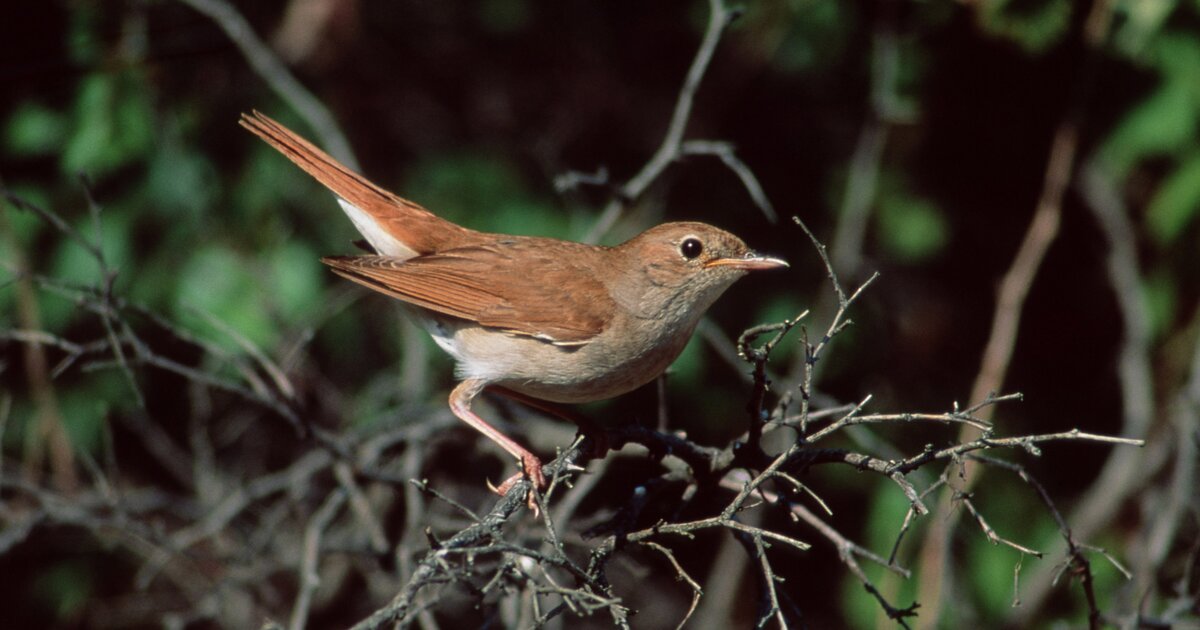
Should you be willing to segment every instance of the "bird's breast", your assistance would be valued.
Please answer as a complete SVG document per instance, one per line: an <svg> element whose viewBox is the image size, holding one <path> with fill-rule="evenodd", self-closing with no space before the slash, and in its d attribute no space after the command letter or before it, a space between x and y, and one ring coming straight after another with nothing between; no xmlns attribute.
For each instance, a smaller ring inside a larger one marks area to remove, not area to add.
<svg viewBox="0 0 1200 630"><path fill-rule="evenodd" d="M564 403L578 403L607 399L626 393L651 381L664 372L680 353L690 337L692 327L667 334L646 335L646 327L626 326L619 322L586 343L564 346L527 336L508 333L467 322L441 319L425 325L440 347L456 359L458 377L479 379L543 400Z"/></svg>

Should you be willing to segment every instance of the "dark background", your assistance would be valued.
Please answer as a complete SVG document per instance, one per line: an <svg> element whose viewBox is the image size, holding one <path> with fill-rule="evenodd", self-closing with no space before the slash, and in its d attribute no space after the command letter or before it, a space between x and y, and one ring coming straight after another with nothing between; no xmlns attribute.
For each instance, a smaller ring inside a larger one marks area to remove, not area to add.
<svg viewBox="0 0 1200 630"><path fill-rule="evenodd" d="M1022 392L1024 402L1000 406L995 419L1003 436L1070 430L1125 434L1117 356L1128 330L1117 299L1130 299L1145 316L1154 426L1145 436L1178 441L1166 412L1188 382L1197 335L1200 151L1195 129L1200 111L1200 24L1195 3L1115 2L1102 44L1089 50L1082 31L1092 3L1060 0L929 2L749 2L721 43L697 93L685 138L727 141L757 178L780 219L770 222L732 172L712 156L681 159L626 211L603 241L611 244L663 220L702 220L734 231L754 247L789 259L791 269L741 280L710 312L714 327L733 339L741 329L827 305L831 289L814 248L789 218L798 216L828 243L840 218L861 134L872 124L885 133L860 248L839 272L848 286L881 272L820 367L820 394L853 403L872 393L872 411L941 411L967 404L994 313L996 288L1024 236L1045 183L1052 138L1064 123L1079 128L1073 173L1099 164L1132 226L1139 294L1120 296L1105 266L1109 245L1075 179L1062 198L1062 227L1029 290L1003 392ZM319 266L319 255L352 253L355 235L329 194L235 124L240 113L257 108L315 140L303 118L267 84L215 23L183 2L33 2L13 6L0 31L0 177L7 191L59 214L91 238L87 191L102 208L100 230L117 292L235 354L244 348L196 312L207 313L274 358L301 351L293 377L314 421L333 430L379 426L416 409L438 409L452 384L450 363L426 342L415 369L407 360L397 313L382 297L359 295ZM458 222L482 230L582 239L615 187L637 172L660 143L709 13L705 2L332 1L242 3L236 7L332 115L371 180ZM1 601L24 625L103 626L105 603L132 591L137 564L84 529L50 522L0 554ZM98 459L113 448L128 487L171 486L122 416L139 414L119 370L73 368L55 376L54 392L73 450ZM697 338L667 379L668 424L704 444L723 445L745 431L746 385L710 345ZM786 559L789 591L815 627L875 624L874 606L829 548ZM900 492L885 481L840 470L813 475L842 532L881 553L888 553L905 508ZM16 206L5 209L3 259L13 279L21 268L66 282L96 283L96 262L60 230ZM992 545L968 522L955 540L960 619L1005 619L1018 553ZM27 380L26 345L8 334L0 346L5 478L51 483L29 464L40 440L30 436L38 407ZM216 396L214 418L249 417L253 425L231 433L218 459L245 473L278 469L294 459L299 443L284 419ZM991 479L975 500L1002 536L1048 551L1043 566L1060 560L1052 518L1018 480ZM1028 466L1065 512L1088 490L1116 446L1068 443L1044 446L1042 457L1004 453ZM188 448L182 417L195 413L185 378L139 371L147 418ZM35 296L41 329L80 342L102 337L105 329L73 300L41 286ZM1127 561L1153 520L1133 490L1095 542ZM456 428L464 485L503 478L511 468ZM584 411L607 421L657 422L653 386ZM878 432L905 453L954 440L954 428L910 423ZM1035 618L1083 623L1082 597L1062 584ZM1117 611L1127 600L1118 573L1097 558L1102 610ZM148 342L197 369L223 369L167 336L147 331ZM23 331L16 281L0 287L0 328ZM556 191L556 176L604 168L612 184ZM1173 483L1174 451L1145 464L1167 471L1144 482L1142 499ZM1195 497L1191 495L1173 555L1181 559L1195 539ZM681 544L681 554L703 575L712 546ZM771 365L784 376L799 349L793 336L777 350ZM285 618L290 599L255 602L257 618ZM19 522L20 490L0 488L9 525ZM327 609L313 624L347 625L369 609L341 616ZM633 460L609 485L633 484L645 464ZM1151 567L1165 593L1181 568ZM921 537L911 534L901 558L910 563ZM894 63L894 80L872 77L882 63ZM326 13L284 17L305 7Z"/></svg>

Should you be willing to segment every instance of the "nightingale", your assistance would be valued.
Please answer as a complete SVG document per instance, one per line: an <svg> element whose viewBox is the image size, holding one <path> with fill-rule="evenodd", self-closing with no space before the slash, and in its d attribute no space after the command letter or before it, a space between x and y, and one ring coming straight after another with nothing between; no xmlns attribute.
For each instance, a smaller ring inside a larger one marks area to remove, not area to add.
<svg viewBox="0 0 1200 630"><path fill-rule="evenodd" d="M368 181L284 126L259 112L241 115L240 123L329 189L375 255L322 257L336 274L404 302L412 316L455 361L458 384L448 397L451 412L516 457L523 472L539 490L546 483L540 458L474 413L471 401L487 387L528 402L579 403L612 398L646 384L664 372L683 349L705 311L731 284L751 271L787 267L786 261L757 254L733 234L700 222L672 222L655 226L619 245L607 247L547 238L486 233L459 226ZM522 477L519 472L494 490L503 494Z"/></svg>

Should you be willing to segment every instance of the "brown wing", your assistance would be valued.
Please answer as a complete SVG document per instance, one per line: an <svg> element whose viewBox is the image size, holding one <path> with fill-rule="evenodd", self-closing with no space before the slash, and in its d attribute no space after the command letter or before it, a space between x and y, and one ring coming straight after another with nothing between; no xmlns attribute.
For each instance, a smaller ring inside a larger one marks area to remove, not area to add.
<svg viewBox="0 0 1200 630"><path fill-rule="evenodd" d="M584 245L555 240L517 237L484 246L466 247L406 260L380 256L326 257L321 260L344 277L401 300L429 310L521 335L527 335L562 345L582 345L606 328L616 307L606 289L586 266L571 263L573 253L602 257L601 250Z"/></svg>
<svg viewBox="0 0 1200 630"><path fill-rule="evenodd" d="M434 215L419 205L381 188L353 171L283 125L256 111L250 114L243 114L238 123L262 139L341 198L370 215L381 228L418 253L430 253L446 248L464 245L474 240L475 233Z"/></svg>

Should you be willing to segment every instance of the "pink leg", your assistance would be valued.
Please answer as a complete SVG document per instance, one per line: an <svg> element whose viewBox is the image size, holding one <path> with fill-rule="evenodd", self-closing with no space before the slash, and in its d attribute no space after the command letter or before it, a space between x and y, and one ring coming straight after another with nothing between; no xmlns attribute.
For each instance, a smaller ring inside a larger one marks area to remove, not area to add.
<svg viewBox="0 0 1200 630"><path fill-rule="evenodd" d="M495 442L520 461L523 471L538 490L546 487L546 481L542 472L542 463L538 457L475 414L470 408L471 400L487 386L483 380L469 379L459 384L451 393L449 400L451 410L458 417ZM519 478L520 476L508 479L497 491L501 495L505 494ZM534 507L532 492L528 498L531 507Z"/></svg>
<svg viewBox="0 0 1200 630"><path fill-rule="evenodd" d="M555 417L574 423L582 433L592 439L594 446L590 457L597 458L603 458L611 448L604 428L588 418L555 404L528 396L500 386L490 385L486 387L489 392L503 396Z"/></svg>

